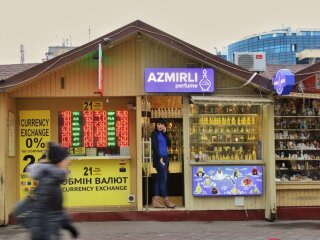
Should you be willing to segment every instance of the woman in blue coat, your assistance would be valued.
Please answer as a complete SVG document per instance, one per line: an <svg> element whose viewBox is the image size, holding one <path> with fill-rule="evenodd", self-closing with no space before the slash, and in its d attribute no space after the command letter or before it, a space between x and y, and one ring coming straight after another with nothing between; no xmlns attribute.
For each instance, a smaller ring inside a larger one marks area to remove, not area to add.
<svg viewBox="0 0 320 240"><path fill-rule="evenodd" d="M166 127L166 123L164 119L160 118L156 120L155 128L151 135L151 140L153 159L153 167L156 169L157 173L154 180L154 196L152 200L152 206L155 208L162 208L166 207L171 208L175 208L176 205L169 201L167 193L167 181L169 161L168 158L168 149L171 145L171 141L167 135ZM160 202L160 196L163 196L165 206Z"/></svg>

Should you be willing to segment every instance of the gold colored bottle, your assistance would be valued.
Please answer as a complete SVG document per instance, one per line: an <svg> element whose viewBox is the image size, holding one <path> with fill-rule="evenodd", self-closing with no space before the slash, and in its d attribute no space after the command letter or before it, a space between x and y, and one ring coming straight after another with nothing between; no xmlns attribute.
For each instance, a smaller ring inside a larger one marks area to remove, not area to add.
<svg viewBox="0 0 320 240"><path fill-rule="evenodd" d="M252 117L251 121L252 125L255 125L256 124L255 117Z"/></svg>
<svg viewBox="0 0 320 240"><path fill-rule="evenodd" d="M246 117L243 117L242 120L242 124L244 125L248 124L247 123Z"/></svg>
<svg viewBox="0 0 320 240"><path fill-rule="evenodd" d="M247 124L250 125L251 125L251 117L247 117Z"/></svg>
<svg viewBox="0 0 320 240"><path fill-rule="evenodd" d="M254 147L252 153L252 159L255 160L256 160L257 156L256 151L256 147Z"/></svg>
<svg viewBox="0 0 320 240"><path fill-rule="evenodd" d="M213 119L213 125L217 125L217 121L215 116Z"/></svg>

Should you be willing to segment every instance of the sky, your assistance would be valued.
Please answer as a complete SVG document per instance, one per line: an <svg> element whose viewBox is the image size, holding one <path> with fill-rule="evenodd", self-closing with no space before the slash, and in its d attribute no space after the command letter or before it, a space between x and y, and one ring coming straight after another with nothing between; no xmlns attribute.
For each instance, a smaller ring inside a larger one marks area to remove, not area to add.
<svg viewBox="0 0 320 240"><path fill-rule="evenodd" d="M44 58L49 46L60 46L64 43L68 45L79 46L99 37L136 20L140 20L187 42L212 53L216 53L216 48L220 50L230 44L251 35L285 27L300 28L320 28L319 12L320 6L320 0L306 0L302 1L284 0L200 0L196 1L184 0L63 0L0 0L0 65L20 63L20 44L24 46L25 63L39 63Z"/></svg>

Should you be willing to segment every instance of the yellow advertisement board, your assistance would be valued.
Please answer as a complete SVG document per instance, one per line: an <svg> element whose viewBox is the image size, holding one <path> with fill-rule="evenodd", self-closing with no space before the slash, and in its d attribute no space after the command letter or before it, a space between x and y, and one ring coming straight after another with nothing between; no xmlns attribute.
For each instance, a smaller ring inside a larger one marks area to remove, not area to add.
<svg viewBox="0 0 320 240"><path fill-rule="evenodd" d="M114 206L129 205L128 201L128 197L130 194L130 160L94 159L96 160L89 159L91 160L71 160L68 177L64 184L62 184L61 188L64 195L64 204L66 207L99 206Z"/></svg>
<svg viewBox="0 0 320 240"><path fill-rule="evenodd" d="M29 178L28 174L26 173L26 169L28 165L33 164L39 160L47 146L46 142L50 141L50 111L46 110L25 110L19 112L19 123L20 155L20 168L19 172L20 178L20 199L22 199L31 191L37 186L37 182Z"/></svg>

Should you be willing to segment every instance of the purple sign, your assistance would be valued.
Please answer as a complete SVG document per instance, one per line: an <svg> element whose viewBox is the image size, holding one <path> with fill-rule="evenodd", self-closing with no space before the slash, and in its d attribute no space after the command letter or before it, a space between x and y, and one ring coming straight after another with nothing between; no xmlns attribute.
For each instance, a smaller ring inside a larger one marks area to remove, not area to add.
<svg viewBox="0 0 320 240"><path fill-rule="evenodd" d="M192 166L192 176L193 196L203 197L212 196L237 196L258 195L262 195L263 189L263 171L262 166L240 165L221 165L219 166L215 165L210 166Z"/></svg>
<svg viewBox="0 0 320 240"><path fill-rule="evenodd" d="M163 92L170 93L185 92L189 93L193 92L198 93L206 93L204 92L212 93L214 90L214 70L210 68L146 68L144 72L144 81L145 91L148 92L160 93Z"/></svg>
<svg viewBox="0 0 320 240"><path fill-rule="evenodd" d="M292 88L295 82L294 75L290 70L286 69L282 69L278 70L275 77L273 77L272 82L273 85L278 95L285 95L290 94Z"/></svg>

